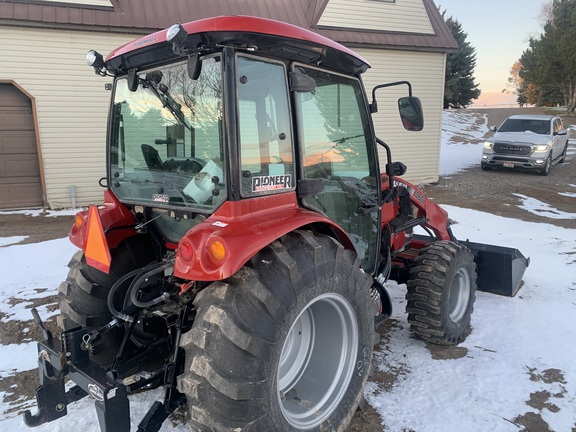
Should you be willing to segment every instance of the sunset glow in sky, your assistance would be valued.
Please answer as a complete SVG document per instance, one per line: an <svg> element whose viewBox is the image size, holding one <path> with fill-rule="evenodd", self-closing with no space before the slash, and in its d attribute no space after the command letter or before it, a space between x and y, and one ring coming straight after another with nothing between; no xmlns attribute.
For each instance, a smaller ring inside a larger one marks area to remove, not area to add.
<svg viewBox="0 0 576 432"><path fill-rule="evenodd" d="M527 49L530 37L538 37L542 31L542 25L539 19L541 12L541 7L548 0L484 0L480 2L465 0L435 0L436 5L440 7L441 12L446 11L446 18L451 16L457 19L462 25L464 32L468 35L467 40L476 50L477 60L474 76L482 92L481 96L474 105L480 107L485 105L489 106L515 104L516 96L502 93L506 87L512 66L521 56L523 51Z"/></svg>

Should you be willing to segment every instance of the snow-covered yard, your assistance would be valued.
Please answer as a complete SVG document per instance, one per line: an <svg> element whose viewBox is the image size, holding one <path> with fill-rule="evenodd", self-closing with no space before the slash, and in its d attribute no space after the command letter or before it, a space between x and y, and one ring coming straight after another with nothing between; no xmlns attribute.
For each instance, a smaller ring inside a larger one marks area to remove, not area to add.
<svg viewBox="0 0 576 432"><path fill-rule="evenodd" d="M396 306L392 329L382 341L375 355L376 374L393 372L395 379L390 388L384 388L376 380L369 383L366 392L367 399L382 417L382 431L450 432L455 431L576 431L576 230L566 229L545 223L534 223L505 218L468 209L446 206L451 218L459 223L452 228L457 238L517 248L532 260L524 278L524 285L514 299L478 292L472 321L473 329L466 341L452 351L450 358L439 359L420 341L410 337L404 309L404 287L391 283L389 288ZM56 294L59 283L66 277L68 260L75 250L66 238L31 244L18 244L24 238L17 236L0 238L0 269L2 274L0 311L4 324L11 320L30 321L29 307L33 300ZM465 112L447 112L444 117L444 128L441 173L448 174L479 162L483 136L487 128L481 116ZM34 341L22 340L20 344L0 345L0 379L36 368L36 347ZM86 432L99 431L92 400L85 398L69 407L69 416L34 429L39 432L82 430ZM13 408L30 407L31 401L20 400L15 402L0 401L0 431L26 430L21 417ZM138 423L155 398L162 398L163 394L158 391L131 397L133 428ZM522 204L530 211L542 211L541 204L526 196ZM186 431L187 426L166 422L161 431ZM38 310L45 319L56 312L46 304ZM566 196L576 196L576 184L566 184ZM474 143L458 145L452 139L456 133L462 142L463 130L467 141ZM576 219L576 204L573 213L554 213L558 217Z"/></svg>

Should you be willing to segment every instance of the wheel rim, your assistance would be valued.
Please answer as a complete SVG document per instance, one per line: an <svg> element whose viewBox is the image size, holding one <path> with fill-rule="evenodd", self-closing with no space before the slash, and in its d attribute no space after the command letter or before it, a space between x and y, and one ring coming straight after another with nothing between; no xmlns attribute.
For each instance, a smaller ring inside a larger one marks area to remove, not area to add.
<svg viewBox="0 0 576 432"><path fill-rule="evenodd" d="M305 307L292 325L282 349L277 379L278 398L284 419L294 427L300 429L309 429L317 426L330 416L339 405L348 387L354 370L358 345L358 327L355 314L349 302L343 297L337 294L325 294L316 298Z"/></svg>
<svg viewBox="0 0 576 432"><path fill-rule="evenodd" d="M465 314L468 306L469 299L471 288L470 276L468 272L465 268L460 268L456 273L450 287L449 308L449 317L453 322L457 322L461 320Z"/></svg>

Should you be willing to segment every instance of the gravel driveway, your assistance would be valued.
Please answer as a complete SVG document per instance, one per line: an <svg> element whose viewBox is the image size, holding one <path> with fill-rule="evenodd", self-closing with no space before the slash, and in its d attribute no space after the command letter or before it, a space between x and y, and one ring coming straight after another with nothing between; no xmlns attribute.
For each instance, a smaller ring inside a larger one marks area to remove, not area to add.
<svg viewBox="0 0 576 432"><path fill-rule="evenodd" d="M507 217L536 222L546 222L566 228L576 228L576 138L576 131L572 131L566 163L554 165L548 177L533 172L503 169L488 171L481 170L479 161L477 166L452 175L440 178L438 183L422 186L427 195L438 203L479 210ZM524 112L537 113L545 113L545 109L528 108L530 109L503 109L475 110L479 115L488 115L488 126L498 125L510 115ZM576 116L565 116L564 121L565 125L576 124ZM533 208L530 212L524 206Z"/></svg>

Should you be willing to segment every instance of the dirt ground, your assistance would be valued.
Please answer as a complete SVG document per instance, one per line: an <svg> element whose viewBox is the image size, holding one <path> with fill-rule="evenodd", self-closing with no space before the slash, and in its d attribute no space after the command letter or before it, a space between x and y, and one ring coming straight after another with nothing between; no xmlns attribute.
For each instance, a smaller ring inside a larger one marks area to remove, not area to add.
<svg viewBox="0 0 576 432"><path fill-rule="evenodd" d="M574 144L567 163L554 166L549 176L543 177L530 172L494 171L482 171L479 166L448 177L441 178L438 183L422 187L428 196L438 203L485 211L507 217L537 222L545 222L568 228L576 229L576 219L555 219L532 213L518 207L522 200L514 194L522 194L539 200L560 211L576 213L575 198L559 194L568 191L569 185L576 185L576 149ZM35 217L23 215L0 213L0 237L29 236L19 244L38 242L66 237L73 222L73 216L52 217L41 215ZM33 398L37 371L28 371L9 378L0 378L0 391L6 392L5 402L16 401L21 397ZM38 340L42 336L31 319L29 322L8 321L0 326L0 344L19 343L24 339ZM366 403L364 408L355 415L349 430L353 432L380 432L386 430L385 421ZM548 431L538 414L521 416L512 420L521 431ZM458 347L438 347L428 344L432 356L437 359L460 358L467 354L467 349ZM381 372L377 370L370 379L382 390L391 389L402 371ZM499 125L512 111L504 109L491 110L477 110L479 121L487 114L489 125ZM543 375L534 373L534 380L556 379L561 383L560 371L544 371ZM390 319L379 330L381 339L386 340L390 331L397 323ZM533 394L530 403L537 405L546 404L550 395ZM38 299L45 304L57 303L56 296ZM56 325L53 319L45 323L49 329L55 330ZM565 124L576 124L576 117L565 118ZM11 387L18 384L18 394L11 393ZM22 410L22 402L15 404L14 411Z"/></svg>

